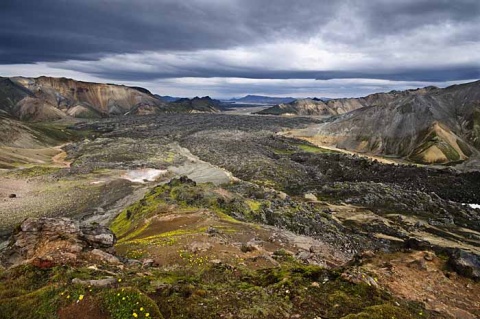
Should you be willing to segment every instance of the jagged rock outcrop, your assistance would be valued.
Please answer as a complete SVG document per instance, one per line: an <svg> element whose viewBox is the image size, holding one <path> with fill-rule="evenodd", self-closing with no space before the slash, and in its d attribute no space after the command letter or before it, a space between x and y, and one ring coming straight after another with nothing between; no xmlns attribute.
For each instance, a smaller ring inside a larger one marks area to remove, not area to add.
<svg viewBox="0 0 480 319"><path fill-rule="evenodd" d="M29 218L24 221L12 235L8 246L3 253L1 258L2 264L8 267L26 263L30 263L40 267L51 267L56 265L80 263L89 260L113 264L119 263L118 258L112 255L116 237L108 228L98 225L81 225L76 221L66 218L43 218Z"/></svg>
<svg viewBox="0 0 480 319"><path fill-rule="evenodd" d="M480 81L460 85L456 85L443 89L431 87L415 90L372 95L358 100L367 106L344 115L336 119L297 133L317 143L330 145L359 152L402 157L415 162L428 164L437 163L445 164L465 161L470 158L475 158L479 156L480 139Z"/></svg>

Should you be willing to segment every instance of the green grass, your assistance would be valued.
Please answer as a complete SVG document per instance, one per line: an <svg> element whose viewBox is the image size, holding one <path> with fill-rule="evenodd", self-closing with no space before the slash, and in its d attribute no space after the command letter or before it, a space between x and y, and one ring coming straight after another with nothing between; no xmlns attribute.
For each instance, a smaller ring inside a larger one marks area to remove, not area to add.
<svg viewBox="0 0 480 319"><path fill-rule="evenodd" d="M127 287L116 289L108 290L103 293L102 297L104 305L111 315L111 319L151 318L162 319L163 317L158 307L155 302L136 288Z"/></svg>
<svg viewBox="0 0 480 319"><path fill-rule="evenodd" d="M23 169L12 172L12 174L14 174L19 177L36 177L48 175L53 174L58 172L63 168L54 167L38 166L34 166L32 167Z"/></svg>
<svg viewBox="0 0 480 319"><path fill-rule="evenodd" d="M321 148L316 146L304 144L301 144L296 146L305 152L317 154L320 153L332 153L332 151L327 149Z"/></svg>
<svg viewBox="0 0 480 319"><path fill-rule="evenodd" d="M91 135L93 133L90 131L82 131L69 129L67 124L59 123L44 122L40 123L29 123L28 125L37 132L36 137L41 141L45 142L45 143L54 145L71 141L82 139Z"/></svg>

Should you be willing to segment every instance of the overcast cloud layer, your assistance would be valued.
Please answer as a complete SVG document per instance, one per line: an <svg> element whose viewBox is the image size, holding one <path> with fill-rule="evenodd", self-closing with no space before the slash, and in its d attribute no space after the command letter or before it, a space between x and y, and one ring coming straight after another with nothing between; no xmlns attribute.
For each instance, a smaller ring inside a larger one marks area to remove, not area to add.
<svg viewBox="0 0 480 319"><path fill-rule="evenodd" d="M190 96L207 94L219 97L259 94L305 96L357 96L383 90L411 88L433 84L441 86L480 78L480 0L371 0L367 1L277 0L80 0L76 1L58 0L1 0L0 5L0 76L18 75L33 76L43 75L64 76L85 80L141 85L161 94Z"/></svg>

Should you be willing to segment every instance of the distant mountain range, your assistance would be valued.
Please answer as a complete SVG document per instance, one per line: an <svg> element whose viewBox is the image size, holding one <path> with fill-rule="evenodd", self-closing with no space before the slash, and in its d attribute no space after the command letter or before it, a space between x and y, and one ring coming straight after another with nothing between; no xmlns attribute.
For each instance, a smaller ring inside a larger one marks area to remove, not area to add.
<svg viewBox="0 0 480 319"><path fill-rule="evenodd" d="M164 102L174 102L180 99L182 98L180 97L167 96L163 96L156 94L154 94L155 97Z"/></svg>
<svg viewBox="0 0 480 319"><path fill-rule="evenodd" d="M183 112L217 112L221 102L206 98L185 99L178 100L172 103L158 98L153 95L147 89L120 85L84 82L70 79L46 77L30 78L19 77L9 78L0 78L0 114L22 120L31 121L38 121L53 120L68 117L91 118L99 118L112 116L138 114L138 115Z"/></svg>
<svg viewBox="0 0 480 319"><path fill-rule="evenodd" d="M443 89L434 87L426 87L421 89L372 94L363 98L334 100L327 102L327 105L337 103L357 108L354 111L341 115L335 119L297 133L318 143L332 145L353 151L392 156L398 156L415 162L428 164L437 163L445 164L462 162L468 159L472 161L480 161L480 81L452 86Z"/></svg>

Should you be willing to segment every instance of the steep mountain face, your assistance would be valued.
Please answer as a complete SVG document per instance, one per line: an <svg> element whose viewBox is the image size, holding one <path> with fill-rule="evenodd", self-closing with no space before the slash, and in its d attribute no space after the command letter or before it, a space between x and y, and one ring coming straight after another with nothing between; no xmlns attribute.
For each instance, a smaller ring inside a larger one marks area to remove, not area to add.
<svg viewBox="0 0 480 319"><path fill-rule="evenodd" d="M372 95L358 100L362 103L366 102L366 106L344 115L328 123L324 123L300 133L320 143L327 144L354 151L385 155L399 156L418 163L450 163L459 162L478 155L480 146L480 81L471 83L453 86L443 89L428 87L423 89Z"/></svg>
<svg viewBox="0 0 480 319"><path fill-rule="evenodd" d="M256 114L283 115L300 115L323 116L331 116L345 113L358 108L363 107L365 102L357 99L344 99L332 100L325 102L318 99L300 99L286 104L280 104L259 112Z"/></svg>

